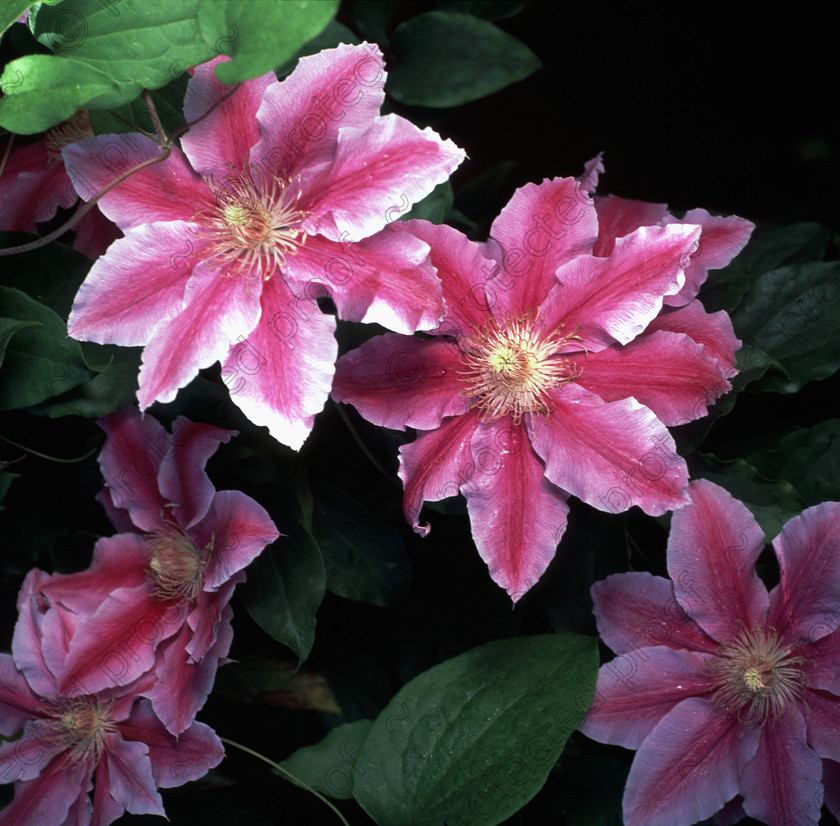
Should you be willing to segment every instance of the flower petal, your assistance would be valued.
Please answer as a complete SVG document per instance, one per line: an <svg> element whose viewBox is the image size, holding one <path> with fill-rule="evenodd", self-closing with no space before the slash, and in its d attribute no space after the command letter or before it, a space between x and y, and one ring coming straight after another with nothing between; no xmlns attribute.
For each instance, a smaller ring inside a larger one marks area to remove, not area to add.
<svg viewBox="0 0 840 826"><path fill-rule="evenodd" d="M262 300L262 318L256 328L231 349L223 363L222 376L229 389L232 399L253 423L266 426L273 437L296 450L300 448L312 429L316 414L322 410L329 394L338 349L334 334L336 323L334 318L323 313L315 306L301 308L291 290L281 279L273 278L265 285Z"/></svg>
<svg viewBox="0 0 840 826"><path fill-rule="evenodd" d="M740 630L764 626L768 605L767 591L755 572L755 564L764 546L764 535L749 510L722 488L702 478L689 485L691 503L674 514L667 548L668 569L677 598L698 625L713 638L722 643L729 641Z"/></svg>
<svg viewBox="0 0 840 826"><path fill-rule="evenodd" d="M647 202L622 198L612 194L604 196L596 196L595 201L598 223L598 238L592 253L600 257L609 257L612 253L617 239L629 235L640 227L660 225L669 215L667 204Z"/></svg>
<svg viewBox="0 0 840 826"><path fill-rule="evenodd" d="M804 697L804 704L807 710L804 719L807 730L807 743L820 757L840 761L840 714L839 707L840 697L824 691L808 690Z"/></svg>
<svg viewBox="0 0 840 826"><path fill-rule="evenodd" d="M566 524L569 509L566 495L545 478L543 464L533 451L523 426L512 426L505 421L479 426L475 431L470 444L475 473L460 486L466 498L473 536L480 555L488 565L491 578L507 591L513 601L517 601L538 581L553 558Z"/></svg>
<svg viewBox="0 0 840 826"><path fill-rule="evenodd" d="M130 742L113 735L109 738L109 748L103 752L103 766L97 774L97 784L106 777L110 796L128 812L136 814L157 814L165 817L162 801L151 772L151 765L146 744L139 742Z"/></svg>
<svg viewBox="0 0 840 826"><path fill-rule="evenodd" d="M342 356L337 363L332 395L337 401L353 404L367 420L379 426L404 430L407 426L427 431L439 427L444 417L466 413L470 405L470 398L460 393L463 386L457 379L457 371L461 369L460 350L456 343L442 336L427 340L393 334L385 334L368 340L358 348Z"/></svg>
<svg viewBox="0 0 840 826"><path fill-rule="evenodd" d="M40 703L38 697L33 693L23 675L16 667L11 655L0 653L0 734L9 736L20 730L24 723L33 716Z"/></svg>
<svg viewBox="0 0 840 826"><path fill-rule="evenodd" d="M537 453L546 463L546 476L555 484L596 508L618 514L635 504L651 515L659 515L688 501L684 491L689 476L684 460L674 452L674 442L667 430L649 409L638 404L633 398L607 403L573 382L553 394L555 408L546 416L530 415L529 420L533 431L531 439Z"/></svg>

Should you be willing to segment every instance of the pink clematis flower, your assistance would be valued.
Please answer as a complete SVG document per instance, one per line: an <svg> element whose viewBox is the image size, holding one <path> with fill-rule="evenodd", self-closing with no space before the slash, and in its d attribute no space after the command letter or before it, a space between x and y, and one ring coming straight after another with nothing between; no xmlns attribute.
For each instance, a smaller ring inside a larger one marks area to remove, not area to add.
<svg viewBox="0 0 840 826"><path fill-rule="evenodd" d="M835 815L840 816L840 638L837 632L840 588L840 503L828 502L808 509L787 523L772 544L780 565L780 582L768 593L754 569L765 539L750 511L721 488L701 479L689 485L692 503L674 514L668 546L669 580L639 572L612 575L592 588L599 634L619 656L600 669L594 702L579 728L595 740L637 750L624 793L624 822L630 826L687 826L718 813L720 822L735 823L744 814L773 826L818 824L823 798Z"/></svg>
<svg viewBox="0 0 840 826"><path fill-rule="evenodd" d="M203 468L208 458L233 432L179 418L170 437L152 417L141 418L137 408L126 408L99 420L109 438L98 460L107 484L101 497L116 526L125 532L96 542L91 568L74 574L44 576L39 591L50 604L72 612L79 619L60 672L56 672L58 690L66 696L91 694L129 683L152 671L157 679L139 692L150 699L158 716L176 736L187 728L211 691L218 665L225 660L232 639L230 598L237 583L245 580L244 568L280 534L261 505L239 491L215 491Z"/></svg>
<svg viewBox="0 0 840 826"><path fill-rule="evenodd" d="M65 169L61 154L64 147L93 135L87 113L83 110L34 140L13 146L0 176L0 230L35 232L37 223L52 220L59 208L67 209L78 203L79 198ZM75 236L73 247L88 258L95 259L105 251L111 242L122 235L118 228L101 213L97 206L86 214L73 229ZM0 167L5 149L5 145L0 152Z"/></svg>
<svg viewBox="0 0 840 826"><path fill-rule="evenodd" d="M465 156L454 144L395 115L379 116L385 76L376 46L343 46L301 59L296 70L280 84L272 73L243 83L234 90L216 81L213 62L197 67L187 89L184 114L193 125L166 161L134 175L100 200L101 209L127 233L93 268L79 291L69 321L70 335L83 340L145 346L137 396L141 408L170 399L202 369L219 360L232 397L253 422L267 426L274 437L296 449L302 445L329 393L336 358L335 319L320 312L314 299L329 294L343 319L378 323L403 333L435 325L443 313L441 294L425 243L411 236L381 232L386 225L444 181ZM99 190L123 170L159 153L157 145L142 136L132 136L133 148L109 135L64 150L86 192Z"/></svg>
<svg viewBox="0 0 840 826"><path fill-rule="evenodd" d="M171 788L201 777L225 757L221 741L207 725L195 721L176 739L154 715L149 701L138 696L154 676L89 694L68 694L59 688L59 676L68 653L67 641L78 628L79 617L61 608L47 608L38 591L42 574L34 569L26 578L18 601L19 614L10 655L0 653L0 733L9 736L23 729L20 739L0 745L0 782L15 782L15 799L0 814L1 826L107 826L125 813L165 815L158 788Z"/></svg>
<svg viewBox="0 0 840 826"><path fill-rule="evenodd" d="M364 417L380 426L421 430L416 441L400 449L405 515L419 534L429 531L417 521L423 502L465 494L475 542L493 577L516 601L542 576L565 530L570 493L596 508L618 513L636 504L653 516L684 505L688 473L665 426L690 421L706 413L708 404L731 387L727 380L738 344L726 313L707 314L695 300L667 322L660 314L665 300L685 289L685 275L701 239L702 226L682 223L639 227L611 241L611 249L600 257L593 254L599 239L599 214L583 186L569 177L520 188L493 224L489 242L475 245L454 229L421 221L400 222L391 231L412 233L428 243L442 283L448 314L427 340L389 334L372 339L340 359L332 396L355 405Z"/></svg>

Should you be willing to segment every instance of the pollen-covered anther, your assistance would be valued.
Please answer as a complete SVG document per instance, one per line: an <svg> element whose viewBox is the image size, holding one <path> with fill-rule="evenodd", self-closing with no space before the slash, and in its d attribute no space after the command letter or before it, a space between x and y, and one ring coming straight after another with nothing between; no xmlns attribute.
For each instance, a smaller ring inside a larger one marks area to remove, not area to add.
<svg viewBox="0 0 840 826"><path fill-rule="evenodd" d="M106 745L106 735L116 731L116 724L111 718L111 704L95 697L87 696L70 698L59 698L48 702L41 710L44 716L45 728L38 731L38 736L46 746L69 751L68 763L79 764L91 760L97 763Z"/></svg>
<svg viewBox="0 0 840 826"><path fill-rule="evenodd" d="M284 174L271 172L262 165L251 163L243 171L228 163L230 172L220 183L211 178L207 182L214 196L214 204L196 213L191 220L196 225L190 230L195 237L212 243L201 254L205 261L222 276L268 279L285 265L287 257L296 254L307 238L302 224L311 214L297 207L301 192Z"/></svg>
<svg viewBox="0 0 840 826"><path fill-rule="evenodd" d="M564 355L572 341L581 342L578 336L564 334L561 329L547 331L539 319L530 313L518 317L490 318L461 343L461 361L465 369L459 372L459 378L469 386L461 394L470 396L474 406L479 408L481 421L486 421L510 415L516 424L525 413L548 414L554 407L550 391L577 379L583 371L578 364Z"/></svg>
<svg viewBox="0 0 840 826"><path fill-rule="evenodd" d="M769 719L777 719L806 687L806 679L801 667L805 660L793 654L793 645L783 645L773 630L752 629L741 631L732 642L721 647L715 659L707 662L708 669L715 679L713 699L739 724L746 728L763 727Z"/></svg>
<svg viewBox="0 0 840 826"><path fill-rule="evenodd" d="M199 552L181 528L173 522L164 522L164 526L147 539L147 545L150 551L149 572L154 585L155 595L162 600L179 600L194 601L202 590L209 549L205 549L205 553Z"/></svg>

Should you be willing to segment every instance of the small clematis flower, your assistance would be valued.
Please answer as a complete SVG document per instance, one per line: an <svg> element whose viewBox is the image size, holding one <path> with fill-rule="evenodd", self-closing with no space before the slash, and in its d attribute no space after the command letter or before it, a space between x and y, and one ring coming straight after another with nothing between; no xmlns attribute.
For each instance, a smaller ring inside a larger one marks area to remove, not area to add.
<svg viewBox="0 0 840 826"><path fill-rule="evenodd" d="M475 244L453 229L420 221L402 222L391 231L412 233L428 243L443 286L448 315L426 340L390 334L373 338L339 360L333 398L355 405L364 418L384 427L420 430L417 440L400 449L405 515L418 534L429 532L418 520L422 503L462 493L466 498L474 540L493 577L516 601L538 580L553 557L566 526L569 494L601 510L617 513L636 505L654 516L685 504L688 472L666 427L704 416L708 404L727 390L738 342L726 313L706 314L699 302L680 309L681 317L662 320L663 301L685 289L685 272L702 238L701 225L681 223L637 227L612 241L607 255L594 255L599 239L599 213L581 183L569 177L521 187L493 224L487 244Z"/></svg>
<svg viewBox="0 0 840 826"><path fill-rule="evenodd" d="M216 81L213 62L197 67L186 91L185 114L192 126L167 160L131 176L99 201L102 209L126 234L92 269L76 298L67 328L76 339L145 347L137 400L142 410L157 400L167 402L202 369L219 360L233 399L253 422L267 426L274 437L298 450L329 394L337 352L334 317L321 313L315 299L329 295L342 319L378 323L403 333L435 325L444 312L441 295L426 243L412 236L382 232L384 227L448 178L465 153L427 128L422 131L398 115L379 116L385 78L381 54L374 45L341 46L300 60L297 69L281 84L272 73L229 88ZM132 136L134 149L115 144L114 136L100 136L64 150L86 191L101 189L123 171L160 153L156 144L143 136Z"/></svg>
<svg viewBox="0 0 840 826"><path fill-rule="evenodd" d="M835 816L840 816L840 641L837 630L840 602L840 503L828 502L808 509L785 525L772 544L780 566L780 581L769 593L754 568L765 539L750 511L723 489L703 479L690 484L691 503L673 515L667 553L669 580L639 572L612 575L591 588L600 637L619 655L600 669L594 702L579 728L592 739L637 750L624 793L624 822L630 826L687 826L717 814L720 823L734 823L745 815L775 826L818 824L823 799Z"/></svg>
<svg viewBox="0 0 840 826"><path fill-rule="evenodd" d="M93 136L87 112L80 111L64 122L54 127L35 139L12 147L4 167L2 162L5 146L0 152L0 230L35 232L37 223L50 221L60 208L68 209L78 203L79 198L65 169L62 154L64 147ZM95 259L105 251L111 242L123 234L95 207L84 216L74 228L75 236L73 247L88 258Z"/></svg>
<svg viewBox="0 0 840 826"><path fill-rule="evenodd" d="M186 729L209 695L219 663L225 661L232 639L230 599L236 584L245 580L244 568L279 534L269 516L257 502L239 491L215 491L203 467L218 445L233 436L232 432L178 418L170 435L151 417L142 418L137 408L125 408L98 421L109 437L99 459L106 485L100 497L121 533L97 541L90 569L73 574L44 576L39 586L41 595L50 604L72 612L79 620L57 679L59 690L67 696L103 691L110 686L125 685L152 671L157 679L140 692L150 699L156 714L174 735Z"/></svg>
<svg viewBox="0 0 840 826"><path fill-rule="evenodd" d="M67 641L78 627L79 617L59 607L47 607L39 592L44 575L34 569L26 578L18 601L19 614L10 655L0 653L0 733L9 737L22 729L22 737L0 745L0 782L15 782L15 798L0 814L1 826L108 826L125 812L166 816L158 789L175 787L198 778L220 763L225 754L218 736L206 725L195 721L176 738L156 719L149 701L139 695L156 678L147 674L135 682L92 693L68 695L59 689L59 675L68 652Z"/></svg>

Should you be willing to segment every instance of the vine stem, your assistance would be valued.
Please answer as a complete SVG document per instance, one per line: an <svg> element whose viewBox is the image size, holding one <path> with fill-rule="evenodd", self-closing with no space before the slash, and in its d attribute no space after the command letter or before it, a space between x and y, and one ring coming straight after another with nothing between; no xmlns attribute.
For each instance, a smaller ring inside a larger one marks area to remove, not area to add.
<svg viewBox="0 0 840 826"><path fill-rule="evenodd" d="M315 796L334 812L344 826L349 826L348 822L337 808L326 798L318 792L313 789L293 774L283 767L255 750L224 737L219 738L224 743L237 748L261 760L280 772L287 775L295 782Z"/></svg>
<svg viewBox="0 0 840 826"><path fill-rule="evenodd" d="M70 459L64 459L47 455L19 444L0 434L0 439L28 453L47 460L60 463L75 463L83 461L94 454L99 448L95 447L81 457Z"/></svg>

